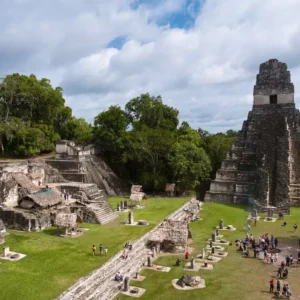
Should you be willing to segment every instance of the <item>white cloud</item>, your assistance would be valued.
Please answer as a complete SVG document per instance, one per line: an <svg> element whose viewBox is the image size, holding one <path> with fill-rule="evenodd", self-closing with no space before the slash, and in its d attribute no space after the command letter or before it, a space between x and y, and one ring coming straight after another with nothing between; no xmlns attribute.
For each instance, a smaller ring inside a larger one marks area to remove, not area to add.
<svg viewBox="0 0 300 300"><path fill-rule="evenodd" d="M162 96L166 103L179 109L181 120L187 120L194 128L201 127L210 131L223 131L231 128L240 129L252 105L252 91L259 64L271 58L276 58L288 63L296 89L300 84L300 55L298 50L300 43L300 20L298 16L300 5L299 0L245 0L241 1L229 0L206 0L195 18L195 25L187 30L180 28L158 26L159 20L185 9L189 15L195 14L198 0L158 0L144 1L139 7L136 0L85 1L81 0L55 0L42 3L38 0L16 1L0 0L0 24L3 32L0 38L0 76L10 72L31 73L50 78L53 83L62 85L66 94L67 101L77 116L82 116L92 121L95 115L113 104L123 105L132 98L144 92ZM120 36L126 36L126 41L121 49L107 48L107 43ZM300 103L300 95L296 93L296 101Z"/></svg>

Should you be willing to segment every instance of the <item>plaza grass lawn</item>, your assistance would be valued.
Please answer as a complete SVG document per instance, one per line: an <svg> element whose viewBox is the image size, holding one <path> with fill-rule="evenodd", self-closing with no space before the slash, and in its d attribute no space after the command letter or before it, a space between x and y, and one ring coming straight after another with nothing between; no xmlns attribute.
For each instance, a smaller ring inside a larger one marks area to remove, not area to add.
<svg viewBox="0 0 300 300"><path fill-rule="evenodd" d="M9 246L12 251L23 253L28 255L20 261L14 262L0 260L0 300L47 300L54 299L69 287L76 282L79 278L88 274L99 267L112 256L122 249L126 241L131 240L135 240L150 230L167 216L180 207L189 199L185 198L151 198L143 202L147 205L145 209L134 209L134 216L135 220L143 219L149 221L149 226L139 227L125 226L124 224L128 217L128 213L119 213L120 217L106 225L85 224L81 224L82 227L91 229L80 237L76 238L65 238L57 236L57 228L50 228L38 233L9 230L9 234L6 238L6 243L0 246ZM108 256L100 256L98 249L100 242L108 249ZM120 197L114 197L109 199L109 201L113 207L124 198ZM97 256L92 257L92 246L94 243L97 248Z"/></svg>
<svg viewBox="0 0 300 300"><path fill-rule="evenodd" d="M200 270L196 272L183 271L183 264L179 267L175 267L175 262L178 257L184 260L183 255L167 256L163 256L154 261L155 264L172 267L171 271L167 273L146 269L142 270L140 274L147 277L143 282L130 281L130 286L136 286L145 288L147 292L139 299L156 300L192 300L196 299L209 300L224 300L243 299L247 300L260 299L272 299L273 295L268 292L269 288L269 282L273 276L274 280L278 269L274 266L265 264L263 261L253 258L253 252L250 250L250 258L244 258L241 254L236 252L237 248L234 244L234 240L245 238L245 233L242 226L246 223L248 213L246 207L211 203L204 203L201 213L202 221L198 221L190 224L190 228L193 236L193 242L190 246L195 248L191 256L195 257L202 252L203 247L206 247L207 242L219 221L222 217L225 225L232 225L238 229L232 232L226 231L220 231L224 239L228 240L233 242L233 246L225 246L225 250L229 251L229 255L217 263L214 263L214 270ZM267 223L262 220L258 221L256 227L252 226L252 232L255 238L265 233L272 234L279 239L279 245L285 243L300 249L298 245L298 238L300 231L296 234L292 228L293 223L299 223L300 217L300 209L292 208L290 216L284 217L288 224L288 227L281 227L282 221L277 220L275 223ZM173 287L171 281L176 278L180 278L184 275L200 276L206 281L206 288L202 289L196 289L189 291L179 291ZM292 267L289 270L289 278L284 282L288 282L291 287L292 295L291 299L298 299L300 292L300 268ZM124 300L128 300L133 298L120 294L114 299Z"/></svg>

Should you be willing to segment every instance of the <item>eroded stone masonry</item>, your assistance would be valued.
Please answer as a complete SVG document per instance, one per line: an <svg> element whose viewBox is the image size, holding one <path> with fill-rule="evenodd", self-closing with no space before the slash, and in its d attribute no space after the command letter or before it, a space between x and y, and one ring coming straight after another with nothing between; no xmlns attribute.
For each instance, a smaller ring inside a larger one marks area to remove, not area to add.
<svg viewBox="0 0 300 300"><path fill-rule="evenodd" d="M286 64L280 62L276 59L272 59L261 64L254 88L254 96L253 107L244 123L238 136L217 174L205 196L206 201L233 203L243 203L254 202L259 210L263 211L270 207L289 211L289 206L300 206L300 120L299 111L295 108L294 97L294 87Z"/></svg>
<svg viewBox="0 0 300 300"><path fill-rule="evenodd" d="M56 158L51 160L38 160L34 159L20 162L21 163L4 163L0 164L0 220L2 219L6 227L22 230L33 231L38 231L53 225L58 214L76 214L81 221L89 223L104 224L119 217L109 204L107 200L107 195L114 195L126 193L126 188L122 181L119 179L100 157L95 155L95 149L91 146L84 148L78 147L70 141L58 141L56 147Z"/></svg>

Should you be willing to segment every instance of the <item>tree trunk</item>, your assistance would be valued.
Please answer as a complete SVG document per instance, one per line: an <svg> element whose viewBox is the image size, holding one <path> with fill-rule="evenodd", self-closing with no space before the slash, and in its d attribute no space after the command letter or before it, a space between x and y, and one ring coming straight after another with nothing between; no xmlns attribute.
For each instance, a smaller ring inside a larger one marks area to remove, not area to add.
<svg viewBox="0 0 300 300"><path fill-rule="evenodd" d="M0 134L0 146L2 154L3 156L4 154L5 150L4 152L3 140L3 136L4 135Z"/></svg>

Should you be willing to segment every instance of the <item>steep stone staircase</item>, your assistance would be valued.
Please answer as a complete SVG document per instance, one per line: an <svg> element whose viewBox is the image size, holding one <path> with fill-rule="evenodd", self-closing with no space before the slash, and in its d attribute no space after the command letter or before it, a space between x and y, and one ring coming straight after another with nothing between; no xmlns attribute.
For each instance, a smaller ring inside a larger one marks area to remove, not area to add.
<svg viewBox="0 0 300 300"><path fill-rule="evenodd" d="M157 228L157 226L134 243L132 250L128 252L128 257L125 261L122 257L122 252L123 250L106 262L103 266L92 273L88 276L80 279L77 283L57 298L57 300L108 300L113 298L118 293L122 286L122 283L119 283L114 280L115 273L120 272L125 277L132 278L145 264L150 251L146 246L148 238ZM187 215L185 209L189 208L190 202L187 203L166 218L168 219L174 220L183 220Z"/></svg>
<svg viewBox="0 0 300 300"><path fill-rule="evenodd" d="M88 199L84 201L89 204L87 204L87 209L90 209L99 223L103 225L117 218L118 216L116 212L114 210L109 204L106 198L105 191L103 190L99 190L96 186L92 186L87 189L83 190L85 194L86 194Z"/></svg>

